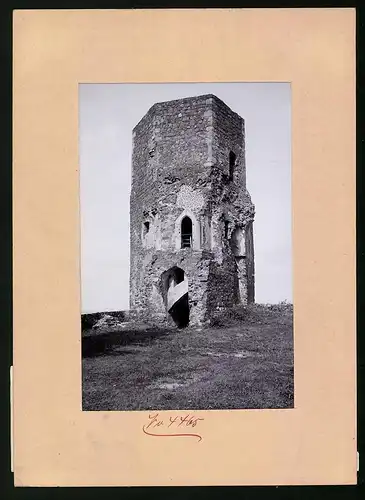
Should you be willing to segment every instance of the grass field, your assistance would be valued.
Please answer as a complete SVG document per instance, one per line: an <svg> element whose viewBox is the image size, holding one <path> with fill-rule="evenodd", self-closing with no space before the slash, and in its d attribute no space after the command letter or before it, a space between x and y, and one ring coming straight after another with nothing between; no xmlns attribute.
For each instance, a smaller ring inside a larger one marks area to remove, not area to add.
<svg viewBox="0 0 365 500"><path fill-rule="evenodd" d="M106 410L219 409L292 408L294 404L293 357L293 306L284 304L271 306L257 305L237 309L229 314L215 317L214 325L205 328L165 329L149 325L126 324L110 330L83 332L83 410Z"/></svg>

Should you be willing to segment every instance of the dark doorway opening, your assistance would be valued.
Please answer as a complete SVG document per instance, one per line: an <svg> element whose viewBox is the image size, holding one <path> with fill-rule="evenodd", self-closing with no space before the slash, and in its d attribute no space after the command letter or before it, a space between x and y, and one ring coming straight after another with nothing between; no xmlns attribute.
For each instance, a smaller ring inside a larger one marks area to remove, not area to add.
<svg viewBox="0 0 365 500"><path fill-rule="evenodd" d="M184 271L180 268L176 267L174 272L174 276L176 284L177 284L181 283L184 279Z"/></svg>
<svg viewBox="0 0 365 500"><path fill-rule="evenodd" d="M186 293L175 303L169 311L169 313L177 326L181 328L187 327L189 323L189 310L188 293Z"/></svg>
<svg viewBox="0 0 365 500"><path fill-rule="evenodd" d="M161 289L167 312L172 318L177 326L181 329L189 325L189 306L188 285L188 281L183 269L175 266L161 274Z"/></svg>

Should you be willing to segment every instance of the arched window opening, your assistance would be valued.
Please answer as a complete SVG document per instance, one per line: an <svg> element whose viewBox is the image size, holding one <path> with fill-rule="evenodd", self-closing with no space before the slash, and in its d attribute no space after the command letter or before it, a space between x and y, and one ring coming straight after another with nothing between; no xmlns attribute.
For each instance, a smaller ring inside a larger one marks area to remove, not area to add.
<svg viewBox="0 0 365 500"><path fill-rule="evenodd" d="M236 157L235 153L231 151L229 155L229 180L232 181L233 181L233 177L236 164Z"/></svg>
<svg viewBox="0 0 365 500"><path fill-rule="evenodd" d="M182 219L181 226L181 248L188 248L192 247L192 223L191 219L187 216L186 216Z"/></svg>
<svg viewBox="0 0 365 500"><path fill-rule="evenodd" d="M150 223L149 221L145 221L143 224L143 236L145 237L148 233L150 229Z"/></svg>

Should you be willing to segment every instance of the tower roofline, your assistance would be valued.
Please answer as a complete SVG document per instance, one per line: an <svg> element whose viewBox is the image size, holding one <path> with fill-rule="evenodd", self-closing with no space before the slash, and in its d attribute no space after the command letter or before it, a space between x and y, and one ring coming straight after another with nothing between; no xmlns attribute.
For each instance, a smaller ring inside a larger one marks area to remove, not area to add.
<svg viewBox="0 0 365 500"><path fill-rule="evenodd" d="M133 132L140 126L145 119L153 114L157 109L161 109L176 105L179 103L183 104L188 101L197 102L203 100L212 99L212 103L214 101L219 105L227 109L233 115L242 120L244 119L237 113L232 110L223 100L219 98L214 94L210 93L211 94L204 94L196 96L193 96L176 99L165 101L161 101L156 103L152 105L136 125L133 129Z"/></svg>

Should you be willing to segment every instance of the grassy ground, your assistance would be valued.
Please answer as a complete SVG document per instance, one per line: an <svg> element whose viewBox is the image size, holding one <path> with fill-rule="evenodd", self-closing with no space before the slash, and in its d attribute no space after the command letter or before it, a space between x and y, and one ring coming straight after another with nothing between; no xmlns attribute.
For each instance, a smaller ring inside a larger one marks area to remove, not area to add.
<svg viewBox="0 0 365 500"><path fill-rule="evenodd" d="M293 320L292 305L263 306L257 305L246 308L239 308L231 313L215 317L214 326L204 328L166 329L151 326L126 324L122 327L97 333L86 331L83 336L83 410L231 409L264 408L293 408Z"/></svg>

